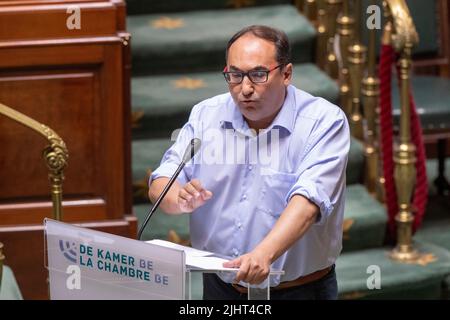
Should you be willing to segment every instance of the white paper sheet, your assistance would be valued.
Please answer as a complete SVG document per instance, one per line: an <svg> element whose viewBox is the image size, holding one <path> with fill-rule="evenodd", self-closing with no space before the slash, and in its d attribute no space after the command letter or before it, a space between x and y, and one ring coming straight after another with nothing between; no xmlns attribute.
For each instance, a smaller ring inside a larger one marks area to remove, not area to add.
<svg viewBox="0 0 450 320"><path fill-rule="evenodd" d="M186 256L186 266L193 267L204 270L231 271L237 271L239 268L227 268L223 267L223 262L231 260L224 257L219 257L215 254L211 252L200 250L193 248L173 243L165 240L156 239L145 242L169 248L172 248L184 251Z"/></svg>
<svg viewBox="0 0 450 320"><path fill-rule="evenodd" d="M181 245L177 244L167 241L158 239L153 239L155 240L145 241L148 243L154 244L165 247L170 248L172 248L185 251L186 257L191 256L196 257L200 257L204 256L213 255L213 253L211 252L199 250L194 248Z"/></svg>

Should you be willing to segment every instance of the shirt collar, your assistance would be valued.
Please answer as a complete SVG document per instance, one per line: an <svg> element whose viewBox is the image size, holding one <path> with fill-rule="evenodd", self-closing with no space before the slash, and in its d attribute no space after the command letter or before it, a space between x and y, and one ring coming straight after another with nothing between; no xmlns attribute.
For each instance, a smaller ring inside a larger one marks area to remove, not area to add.
<svg viewBox="0 0 450 320"><path fill-rule="evenodd" d="M294 92L290 85L286 91L286 96L282 107L270 126L266 129L269 131L273 128L282 128L286 129L289 133L293 133L295 118L295 109Z"/></svg>
<svg viewBox="0 0 450 320"><path fill-rule="evenodd" d="M233 129L238 130L243 129L246 124L242 115L238 107L234 102L230 94L230 104L229 102L226 106L226 111L223 116L222 120L220 121L223 128L229 129Z"/></svg>
<svg viewBox="0 0 450 320"><path fill-rule="evenodd" d="M287 89L286 96L282 107L276 117L270 125L265 131L269 131L273 128L282 128L286 129L291 134L294 128L295 114L295 109L294 92L290 85ZM223 128L232 128L236 130L245 130L249 128L243 117L238 107L230 97L231 102L227 106L227 111L222 119L221 124Z"/></svg>

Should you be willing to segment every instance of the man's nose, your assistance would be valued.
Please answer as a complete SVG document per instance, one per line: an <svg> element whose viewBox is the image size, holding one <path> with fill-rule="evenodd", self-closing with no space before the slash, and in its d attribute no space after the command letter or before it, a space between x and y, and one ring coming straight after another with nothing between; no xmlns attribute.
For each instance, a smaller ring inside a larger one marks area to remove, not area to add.
<svg viewBox="0 0 450 320"><path fill-rule="evenodd" d="M254 91L254 85L248 77L248 75L245 75L242 81L242 90L241 88L242 93L244 96L248 96L252 94Z"/></svg>

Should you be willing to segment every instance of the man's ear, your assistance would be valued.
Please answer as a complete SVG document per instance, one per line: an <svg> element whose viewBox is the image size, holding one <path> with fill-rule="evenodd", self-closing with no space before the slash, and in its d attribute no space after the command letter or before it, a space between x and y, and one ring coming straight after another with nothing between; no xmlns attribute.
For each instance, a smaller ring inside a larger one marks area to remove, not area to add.
<svg viewBox="0 0 450 320"><path fill-rule="evenodd" d="M293 67L292 63L288 63L283 69L283 73L284 83L287 87L291 82L292 78Z"/></svg>

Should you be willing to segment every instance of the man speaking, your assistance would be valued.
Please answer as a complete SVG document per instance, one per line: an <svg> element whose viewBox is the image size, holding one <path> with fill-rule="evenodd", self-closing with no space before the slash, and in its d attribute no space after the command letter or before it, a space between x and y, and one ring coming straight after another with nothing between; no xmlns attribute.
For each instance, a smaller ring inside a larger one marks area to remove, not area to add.
<svg viewBox="0 0 450 320"><path fill-rule="evenodd" d="M337 299L337 287L334 264L342 248L342 224L344 211L345 175L350 138L347 120L341 109L325 100L311 95L291 85L292 71L289 42L284 32L265 26L251 26L241 30L229 40L226 50L226 66L223 73L230 92L202 101L193 108L188 121L182 128L174 145L166 152L158 169L153 172L150 181L149 198L154 202L178 167L186 147L193 138L200 138L202 142L201 150L192 161L185 166L160 206L168 214L190 213L190 234L193 247L234 257L223 266L240 268L236 275L204 274L203 299L247 299L246 288L238 283L261 284L268 276L270 268L285 271L284 276L270 276L271 299Z"/></svg>

